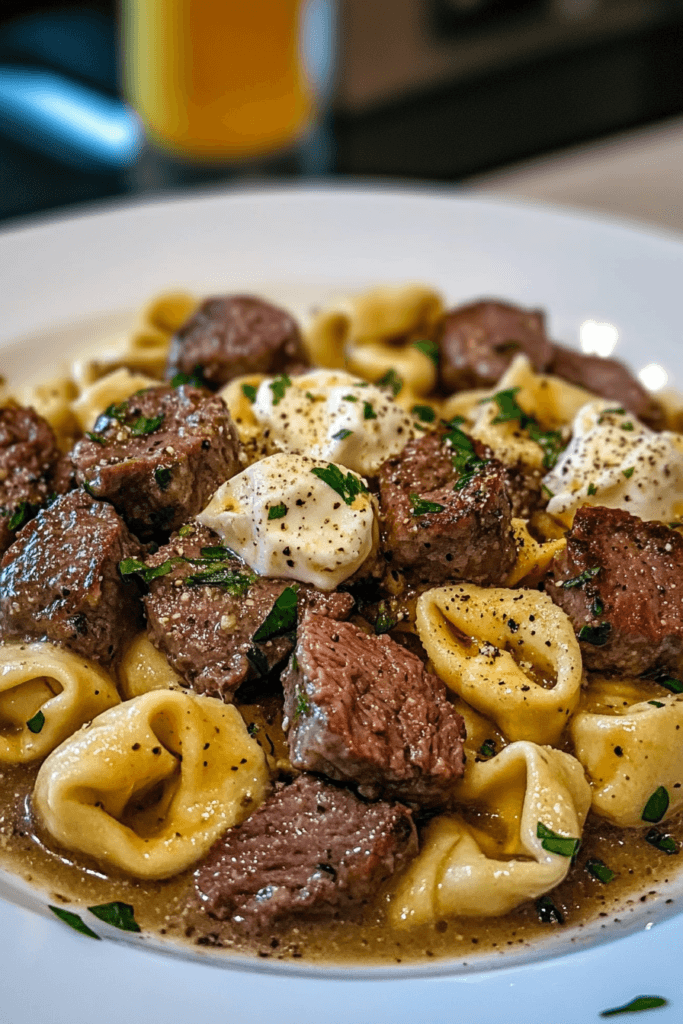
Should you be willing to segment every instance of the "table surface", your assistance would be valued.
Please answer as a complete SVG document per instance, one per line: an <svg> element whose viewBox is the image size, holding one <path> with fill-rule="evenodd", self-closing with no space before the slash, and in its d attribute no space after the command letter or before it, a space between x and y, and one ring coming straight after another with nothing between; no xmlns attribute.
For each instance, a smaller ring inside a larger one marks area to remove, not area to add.
<svg viewBox="0 0 683 1024"><path fill-rule="evenodd" d="M645 128L619 134L598 142L580 145L558 153L534 159L511 167L468 179L462 184L466 192L473 195L494 195L518 199L544 202L639 220L683 232L683 118L679 117Z"/></svg>

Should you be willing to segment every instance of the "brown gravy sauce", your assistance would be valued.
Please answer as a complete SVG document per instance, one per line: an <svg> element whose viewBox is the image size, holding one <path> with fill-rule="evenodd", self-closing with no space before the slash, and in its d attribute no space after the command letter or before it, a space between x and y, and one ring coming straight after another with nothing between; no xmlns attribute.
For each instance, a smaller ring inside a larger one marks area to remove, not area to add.
<svg viewBox="0 0 683 1024"><path fill-rule="evenodd" d="M383 920L387 894L380 893L376 902L363 908L358 918L323 923L311 921L274 929L257 944L246 942L233 925L208 918L195 896L191 869L164 882L146 882L104 874L96 864L59 849L42 833L30 814L30 796L39 766L34 766L2 766L0 773L0 865L46 891L50 903L76 909L117 900L132 904L138 924L143 929L183 944L215 947L219 956L238 952L278 961L304 960L320 965L356 964L366 966L432 963L443 957L470 966L482 954L518 953L546 937L558 938L558 930L581 929L595 920L607 931L614 922L620 923L643 904L674 903L669 890L683 860L680 854L663 853L644 840L648 830L621 830L589 815L579 856L567 879L549 895L565 921L541 923L534 903L529 902L503 918L456 918L404 931L391 930ZM584 867L590 858L601 858L616 874L608 885L595 879ZM659 830L683 843L683 817L682 813ZM97 931L97 921L85 912L84 918Z"/></svg>

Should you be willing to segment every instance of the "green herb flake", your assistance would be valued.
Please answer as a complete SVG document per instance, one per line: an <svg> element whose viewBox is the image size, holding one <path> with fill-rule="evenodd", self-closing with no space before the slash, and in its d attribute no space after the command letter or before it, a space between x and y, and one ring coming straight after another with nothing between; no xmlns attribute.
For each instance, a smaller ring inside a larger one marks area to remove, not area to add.
<svg viewBox="0 0 683 1024"><path fill-rule="evenodd" d="M683 693L683 682L670 676L663 675L658 677L657 677L655 681L662 686L674 693L678 694Z"/></svg>
<svg viewBox="0 0 683 1024"><path fill-rule="evenodd" d="M436 414L433 408L428 405L414 404L411 409L411 414L423 422L430 423L434 421Z"/></svg>
<svg viewBox="0 0 683 1024"><path fill-rule="evenodd" d="M397 625L397 618L391 614L388 606L385 601L381 601L378 606L378 614L374 626L375 635L385 634Z"/></svg>
<svg viewBox="0 0 683 1024"><path fill-rule="evenodd" d="M222 546L208 546L200 548L200 556L202 560L217 561L223 561L235 557L233 552L229 548ZM200 560L192 560L195 563Z"/></svg>
<svg viewBox="0 0 683 1024"><path fill-rule="evenodd" d="M673 521L675 522L670 522L667 524L670 529L675 529L679 528L683 526L683 521Z"/></svg>
<svg viewBox="0 0 683 1024"><path fill-rule="evenodd" d="M537 837L542 840L541 846L548 852L570 858L575 857L578 852L581 842L579 838L568 837L562 836L554 832L539 821L537 824Z"/></svg>
<svg viewBox="0 0 683 1024"><path fill-rule="evenodd" d="M517 401L516 397L520 390L520 387L513 387L513 388L502 390L489 398L482 399L481 405L490 402L494 402L498 408L498 412L492 421L495 424L518 420L523 427L529 418L527 413L521 408Z"/></svg>
<svg viewBox="0 0 683 1024"><path fill-rule="evenodd" d="M361 478L350 472L344 474L335 464L331 463L326 467L314 467L311 472L326 483L341 496L347 505L352 505L358 495L362 493L367 493L367 489Z"/></svg>
<svg viewBox="0 0 683 1024"><path fill-rule="evenodd" d="M10 531L18 531L29 521L35 510L33 505L26 501L22 501L15 509L7 524Z"/></svg>
<svg viewBox="0 0 683 1024"><path fill-rule="evenodd" d="M397 373L395 369L391 368L375 383L382 388L387 388L391 390L395 399L401 391L404 383L402 378Z"/></svg>
<svg viewBox="0 0 683 1024"><path fill-rule="evenodd" d="M268 508L268 520L277 520L286 516L288 509L285 503L282 502Z"/></svg>
<svg viewBox="0 0 683 1024"><path fill-rule="evenodd" d="M88 907L89 911L100 920L121 930L131 932L140 933L140 928L135 919L133 906L127 903L119 901L112 902Z"/></svg>
<svg viewBox="0 0 683 1024"><path fill-rule="evenodd" d="M101 938L85 924L77 914L51 905L48 907L57 917L76 931L82 934L95 939Z"/></svg>
<svg viewBox="0 0 683 1024"><path fill-rule="evenodd" d="M633 474L635 470L635 467L630 467L622 471L622 475L623 474L625 478L630 479Z"/></svg>
<svg viewBox="0 0 683 1024"><path fill-rule="evenodd" d="M363 401L364 419L366 420L377 419L377 415L372 405L369 401Z"/></svg>
<svg viewBox="0 0 683 1024"><path fill-rule="evenodd" d="M343 396L342 396L344 401L356 402L358 401L358 397L352 394L347 394Z"/></svg>
<svg viewBox="0 0 683 1024"><path fill-rule="evenodd" d="M541 488L543 495L549 499L554 497L554 492L552 492L548 486L543 483Z"/></svg>
<svg viewBox="0 0 683 1024"><path fill-rule="evenodd" d="M256 722L252 722L247 726L247 730L250 736L254 736L260 731L260 727Z"/></svg>
<svg viewBox="0 0 683 1024"><path fill-rule="evenodd" d="M439 360L439 349L437 344L431 339L420 339L413 342L413 347L430 358L434 364L438 366Z"/></svg>
<svg viewBox="0 0 683 1024"><path fill-rule="evenodd" d="M608 642L611 631L611 624L607 622L603 622L596 626L585 625L579 630L578 639L596 646L603 646Z"/></svg>
<svg viewBox="0 0 683 1024"><path fill-rule="evenodd" d="M669 855L678 853L678 847L675 839L670 835L661 832L660 830L653 828L644 837L647 842L659 850Z"/></svg>
<svg viewBox="0 0 683 1024"><path fill-rule="evenodd" d="M309 714L311 709L309 700L305 692L301 690L297 690L294 716L295 720L305 715Z"/></svg>
<svg viewBox="0 0 683 1024"><path fill-rule="evenodd" d="M665 787L659 786L652 794L649 798L641 815L641 819L646 822L657 823L661 821L668 809L670 801L669 794Z"/></svg>
<svg viewBox="0 0 683 1024"><path fill-rule="evenodd" d="M542 923L553 923L564 924L564 917L562 913L556 906L550 897L546 895L538 899L535 904L538 916Z"/></svg>
<svg viewBox="0 0 683 1024"><path fill-rule="evenodd" d="M157 431L162 424L165 416L162 414L151 418L140 416L130 428L132 436L145 436Z"/></svg>
<svg viewBox="0 0 683 1024"><path fill-rule="evenodd" d="M588 496L593 496L597 494L597 488L592 482L588 484L587 492Z"/></svg>
<svg viewBox="0 0 683 1024"><path fill-rule="evenodd" d="M179 372L174 375L170 382L171 387L176 388L185 385L189 385L198 388L203 388L207 386L203 371L203 367L198 364L194 367L193 373L190 375L184 372Z"/></svg>
<svg viewBox="0 0 683 1024"><path fill-rule="evenodd" d="M225 564L215 560L208 560L214 563L211 567L201 572L189 575L183 580L187 586L205 586L218 587L235 597L240 597L244 596L256 578L255 574L243 573L234 570L229 563Z"/></svg>
<svg viewBox="0 0 683 1024"><path fill-rule="evenodd" d="M577 576L564 581L558 585L565 589L569 589L582 586L591 579L595 577L601 570L601 566L595 566L587 569Z"/></svg>
<svg viewBox="0 0 683 1024"><path fill-rule="evenodd" d="M626 411L624 407L614 407L603 410L598 420L598 424L602 424L603 420L609 415L625 415Z"/></svg>
<svg viewBox="0 0 683 1024"><path fill-rule="evenodd" d="M153 471L156 482L161 490L164 491L169 487L172 477L172 470L167 467L159 467Z"/></svg>
<svg viewBox="0 0 683 1024"><path fill-rule="evenodd" d="M128 408L126 401L119 403L113 403L108 406L103 414L108 418L115 419L123 424L125 420Z"/></svg>
<svg viewBox="0 0 683 1024"><path fill-rule="evenodd" d="M649 700L647 703L657 708L661 708L665 706L663 703L655 700Z"/></svg>
<svg viewBox="0 0 683 1024"><path fill-rule="evenodd" d="M284 589L275 602L266 618L258 628L251 639L256 643L266 641L296 629L297 623L297 594L299 587L295 584Z"/></svg>
<svg viewBox="0 0 683 1024"><path fill-rule="evenodd" d="M310 391L306 391L305 393L305 397L314 402L316 401L315 397Z"/></svg>
<svg viewBox="0 0 683 1024"><path fill-rule="evenodd" d="M659 996L654 996L646 995L636 997L628 1003L617 1007L611 1008L601 1012L600 1016L604 1018L615 1016L621 1014L639 1012L668 1005L668 1001L664 998Z"/></svg>
<svg viewBox="0 0 683 1024"><path fill-rule="evenodd" d="M542 463L545 469L552 469L556 464L560 454L564 447L564 441L561 432L556 430L544 430L535 418L523 410L515 398L520 390L518 386L495 393L491 398L483 399L482 404L494 401L498 408L498 412L492 421L493 425L517 420L522 430L526 430L530 438L540 446L544 453Z"/></svg>
<svg viewBox="0 0 683 1024"><path fill-rule="evenodd" d="M83 487L87 494L94 498L97 498L97 495L90 482L86 480L83 480Z"/></svg>
<svg viewBox="0 0 683 1024"><path fill-rule="evenodd" d="M479 749L478 753L486 758L490 758L496 755L496 740L486 739Z"/></svg>
<svg viewBox="0 0 683 1024"><path fill-rule="evenodd" d="M451 449L451 460L458 477L453 490L459 490L471 482L474 476L486 467L488 460L481 459L477 454L472 439L461 430L457 422L461 418L456 418L448 423L444 441Z"/></svg>
<svg viewBox="0 0 683 1024"><path fill-rule="evenodd" d="M602 615L604 611L604 605L601 599L596 596L592 604L591 609L592 614L594 617L598 617Z"/></svg>
<svg viewBox="0 0 683 1024"><path fill-rule="evenodd" d="M284 397L287 388L291 386L292 383L290 377L286 374L282 374L275 377L268 385L273 395L273 406L277 406Z"/></svg>
<svg viewBox="0 0 683 1024"><path fill-rule="evenodd" d="M122 577L137 574L143 579L145 583L149 583L154 579L164 576L171 572L175 566L184 559L176 558L168 559L163 563L155 567L149 567L137 559L133 558L126 558L119 562L119 571Z"/></svg>
<svg viewBox="0 0 683 1024"><path fill-rule="evenodd" d="M335 440L343 440L352 435L353 431L345 428L344 427L331 436Z"/></svg>
<svg viewBox="0 0 683 1024"><path fill-rule="evenodd" d="M597 858L591 858L586 863L585 867L588 872L602 883L607 884L611 882L615 877L615 873L601 860Z"/></svg>
<svg viewBox="0 0 683 1024"><path fill-rule="evenodd" d="M634 430L634 426L633 422L629 421L626 422L621 424L621 429L625 431L632 431Z"/></svg>
<svg viewBox="0 0 683 1024"><path fill-rule="evenodd" d="M194 533L195 527L191 524L185 524L180 528L179 533L179 537L184 538L190 536Z"/></svg>
<svg viewBox="0 0 683 1024"><path fill-rule="evenodd" d="M103 435L96 432L92 432L86 431L84 436L93 442L103 446L107 445L107 439Z"/></svg>
<svg viewBox="0 0 683 1024"><path fill-rule="evenodd" d="M416 517L431 513L437 513L441 512L446 508L443 504L426 500L421 498L415 493L411 493L410 496L411 506L412 504L411 512L412 516Z"/></svg>
<svg viewBox="0 0 683 1024"><path fill-rule="evenodd" d="M45 723L45 717L42 711L40 709L35 715L26 722L26 725L30 732L36 734L40 733Z"/></svg>
<svg viewBox="0 0 683 1024"><path fill-rule="evenodd" d="M256 398L257 389L256 386L245 383L241 385L242 392L245 398L247 398L249 402L253 404Z"/></svg>

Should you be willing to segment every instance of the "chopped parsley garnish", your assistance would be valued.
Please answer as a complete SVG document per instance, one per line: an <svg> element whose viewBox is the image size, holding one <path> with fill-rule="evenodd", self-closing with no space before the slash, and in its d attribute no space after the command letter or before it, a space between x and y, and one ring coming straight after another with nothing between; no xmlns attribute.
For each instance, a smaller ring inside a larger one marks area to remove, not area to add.
<svg viewBox="0 0 683 1024"><path fill-rule="evenodd" d="M683 526L683 521L673 521L675 522L670 522L667 524L670 529L675 529L679 528Z"/></svg>
<svg viewBox="0 0 683 1024"><path fill-rule="evenodd" d="M496 755L496 740L486 739L479 749L478 753L484 757L490 758Z"/></svg>
<svg viewBox="0 0 683 1024"><path fill-rule="evenodd" d="M630 467L622 471L622 475L623 474L625 478L630 479L630 478L633 474L635 469L635 467Z"/></svg>
<svg viewBox="0 0 683 1024"><path fill-rule="evenodd" d="M100 940L100 937L85 924L77 914L51 905L48 907L57 917L76 931L89 937Z"/></svg>
<svg viewBox="0 0 683 1024"><path fill-rule="evenodd" d="M356 402L358 401L358 397L352 394L347 394L343 396L342 395L344 401Z"/></svg>
<svg viewBox="0 0 683 1024"><path fill-rule="evenodd" d="M367 489L361 478L350 472L345 474L334 464L330 464L326 467L315 467L310 471L339 494L347 505L352 505L359 493L367 493Z"/></svg>
<svg viewBox="0 0 683 1024"><path fill-rule="evenodd" d="M183 582L190 586L206 586L219 587L225 590L234 597L241 597L246 593L256 578L254 574L246 573L241 573L226 565L216 562L212 567L202 572L188 575Z"/></svg>
<svg viewBox="0 0 683 1024"><path fill-rule="evenodd" d="M665 787L659 786L652 794L648 800L642 813L641 818L645 822L657 823L662 820L668 809L670 801L669 794Z"/></svg>
<svg viewBox="0 0 683 1024"><path fill-rule="evenodd" d="M145 583L149 583L154 579L167 575L180 562L185 560L181 558L172 558L155 567L149 567L139 560L133 557L129 557L119 562L119 571L122 577L137 574L142 578Z"/></svg>
<svg viewBox="0 0 683 1024"><path fill-rule="evenodd" d="M603 646L608 642L611 632L611 624L607 622L603 622L596 626L585 625L580 628L578 635L578 639L596 646Z"/></svg>
<svg viewBox="0 0 683 1024"><path fill-rule="evenodd" d="M170 484L172 477L172 469L165 467L160 467L155 469L154 474L155 480L162 491L166 490Z"/></svg>
<svg viewBox="0 0 683 1024"><path fill-rule="evenodd" d="M175 374L170 383L172 388L176 388L184 385L188 385L199 388L206 387L206 381L204 377L202 366L198 364L194 368L193 373L190 375L184 372L179 372Z"/></svg>
<svg viewBox="0 0 683 1024"><path fill-rule="evenodd" d="M295 584L284 589L275 602L268 615L253 635L252 640L257 643L262 642L295 630L297 625L297 599L298 585Z"/></svg>
<svg viewBox="0 0 683 1024"><path fill-rule="evenodd" d="M151 418L140 416L130 428L132 436L145 436L154 432L162 425L165 415L161 414Z"/></svg>
<svg viewBox="0 0 683 1024"><path fill-rule="evenodd" d="M126 931L140 933L140 928L135 920L134 913L134 909L132 905L119 901L112 902L88 907L89 911L100 920L121 930Z"/></svg>
<svg viewBox="0 0 683 1024"><path fill-rule="evenodd" d="M603 421L606 416L614 414L615 415L625 415L626 411L624 407L614 407L603 410L598 420L598 424L602 424Z"/></svg>
<svg viewBox="0 0 683 1024"><path fill-rule="evenodd" d="M581 842L579 838L568 837L562 836L554 832L539 821L537 824L537 837L542 839L541 847L549 852L566 857L571 858L575 857L578 852Z"/></svg>
<svg viewBox="0 0 683 1024"><path fill-rule="evenodd" d="M413 347L430 358L435 365L438 365L439 359L439 349L437 344L431 339L420 339L413 342Z"/></svg>
<svg viewBox="0 0 683 1024"><path fill-rule="evenodd" d="M560 586L567 589L583 586L583 584L587 582L599 573L601 568L600 566L596 566L587 569L577 576L561 582Z"/></svg>
<svg viewBox="0 0 683 1024"><path fill-rule="evenodd" d="M649 700L647 703L657 708L660 708L665 706L663 703L655 700Z"/></svg>
<svg viewBox="0 0 683 1024"><path fill-rule="evenodd" d="M287 513L288 509L285 503L281 502L281 503L269 507L268 512L268 520L275 520L283 518Z"/></svg>
<svg viewBox="0 0 683 1024"><path fill-rule="evenodd" d="M338 440L343 440L349 436L354 432L350 430L345 428L342 428L332 435L333 439Z"/></svg>
<svg viewBox="0 0 683 1024"><path fill-rule="evenodd" d="M480 458L477 454L472 439L460 429L459 424L463 419L457 417L446 424L447 429L444 440L449 443L452 450L451 455L451 460L458 477L453 489L460 490L470 483L474 476L486 466L488 461Z"/></svg>
<svg viewBox="0 0 683 1024"><path fill-rule="evenodd" d="M518 386L495 393L490 399L484 399L483 402L495 401L499 411L492 421L493 424L503 423L518 420L521 429L526 430L530 438L540 446L544 453L542 463L544 468L551 469L556 465L559 456L564 447L564 443L561 432L556 430L543 430L535 417L525 412L517 401L516 395L521 390Z"/></svg>
<svg viewBox="0 0 683 1024"><path fill-rule="evenodd" d="M537 913L540 920L544 923L551 923L555 922L559 924L564 924L564 917L560 910L558 909L549 896L545 895L538 899L535 904Z"/></svg>
<svg viewBox="0 0 683 1024"><path fill-rule="evenodd" d="M295 720L302 716L310 713L310 703L307 696L303 690L297 690L294 716Z"/></svg>
<svg viewBox="0 0 683 1024"><path fill-rule="evenodd" d="M377 419L377 415L372 405L369 401L363 401L363 406L364 420Z"/></svg>
<svg viewBox="0 0 683 1024"><path fill-rule="evenodd" d="M393 368L391 368L376 382L377 386L390 389L392 392L395 399L401 391L404 383L402 379Z"/></svg>
<svg viewBox="0 0 683 1024"><path fill-rule="evenodd" d="M23 527L35 513L39 508L28 501L22 501L15 509L7 524L10 531L17 531Z"/></svg>
<svg viewBox="0 0 683 1024"><path fill-rule="evenodd" d="M35 715L26 722L27 727L29 731L35 734L40 733L45 723L45 717L42 711L40 709Z"/></svg>
<svg viewBox="0 0 683 1024"><path fill-rule="evenodd" d="M269 387L273 395L273 406L277 406L284 397L286 390L292 383L290 377L286 374L282 374L275 377L272 382L269 383Z"/></svg>
<svg viewBox="0 0 683 1024"><path fill-rule="evenodd" d="M548 486L543 483L541 488L543 495L549 499L554 496L554 492L552 492Z"/></svg>
<svg viewBox="0 0 683 1024"><path fill-rule="evenodd" d="M593 616L598 617L602 615L604 610L604 605L602 601L599 597L596 597L593 602L591 607L591 611Z"/></svg>
<svg viewBox="0 0 683 1024"><path fill-rule="evenodd" d="M111 419L115 419L122 423L125 421L127 413L127 402L122 402L120 403L113 403L108 406L104 412L104 416Z"/></svg>
<svg viewBox="0 0 683 1024"><path fill-rule="evenodd" d="M663 852L670 855L678 852L677 844L674 838L670 835L661 832L660 830L654 828L649 830L645 837L646 842Z"/></svg>
<svg viewBox="0 0 683 1024"><path fill-rule="evenodd" d="M625 431L632 431L634 430L634 426L633 422L629 421L626 422L621 424L621 429Z"/></svg>
<svg viewBox="0 0 683 1024"><path fill-rule="evenodd" d="M597 488L592 482L588 484L587 492L588 496L593 496L597 494Z"/></svg>
<svg viewBox="0 0 683 1024"><path fill-rule="evenodd" d="M587 861L585 866L587 871L601 882L608 885L615 877L615 873L601 860L597 858L592 858Z"/></svg>
<svg viewBox="0 0 683 1024"><path fill-rule="evenodd" d="M445 506L439 503L426 500L421 498L415 493L410 493L411 506L411 514L415 517L431 513L438 513L444 510Z"/></svg>
<svg viewBox="0 0 683 1024"><path fill-rule="evenodd" d="M255 401L257 390L256 386L245 383L241 386L242 394L252 403Z"/></svg>
<svg viewBox="0 0 683 1024"><path fill-rule="evenodd" d="M200 556L201 560L220 561L235 557L234 553L229 548L222 546L209 546L200 548ZM200 560L194 559L192 564L197 564Z"/></svg>
<svg viewBox="0 0 683 1024"><path fill-rule="evenodd" d="M600 1016L604 1018L615 1016L620 1014L638 1012L668 1005L668 1001L662 997L646 995L636 997L628 1003L621 1006L605 1010L600 1013Z"/></svg>
<svg viewBox="0 0 683 1024"><path fill-rule="evenodd" d="M102 446L105 446L107 443L107 439L102 435L98 433L86 431L85 435L89 440Z"/></svg>
<svg viewBox="0 0 683 1024"><path fill-rule="evenodd" d="M411 414L420 419L421 421L430 423L434 421L436 414L433 408L427 405L415 404L411 409Z"/></svg>
<svg viewBox="0 0 683 1024"><path fill-rule="evenodd" d="M183 538L190 536L194 533L195 527L191 524L185 524L180 528L179 532L179 536Z"/></svg>
<svg viewBox="0 0 683 1024"><path fill-rule="evenodd" d="M683 693L683 682L675 678L665 675L656 677L655 681L662 686L674 693Z"/></svg>
<svg viewBox="0 0 683 1024"><path fill-rule="evenodd" d="M389 632L396 625L398 620L395 616L391 615L386 602L381 601L378 606L378 614L374 626L375 634L379 635Z"/></svg>
<svg viewBox="0 0 683 1024"><path fill-rule="evenodd" d="M256 722L252 722L247 726L247 730L250 736L254 736L260 731L260 727Z"/></svg>
<svg viewBox="0 0 683 1024"><path fill-rule="evenodd" d="M305 393L305 397L314 402L316 401L315 397L310 391L306 391Z"/></svg>

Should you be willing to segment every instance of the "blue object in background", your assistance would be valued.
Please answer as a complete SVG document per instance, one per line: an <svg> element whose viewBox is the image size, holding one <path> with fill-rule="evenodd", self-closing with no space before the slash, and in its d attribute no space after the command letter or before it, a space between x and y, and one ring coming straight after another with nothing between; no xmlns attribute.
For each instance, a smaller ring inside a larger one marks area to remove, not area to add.
<svg viewBox="0 0 683 1024"><path fill-rule="evenodd" d="M142 128L134 112L119 99L44 68L15 65L0 65L0 133L59 161L80 169L110 171L131 166L138 158L144 139Z"/></svg>

